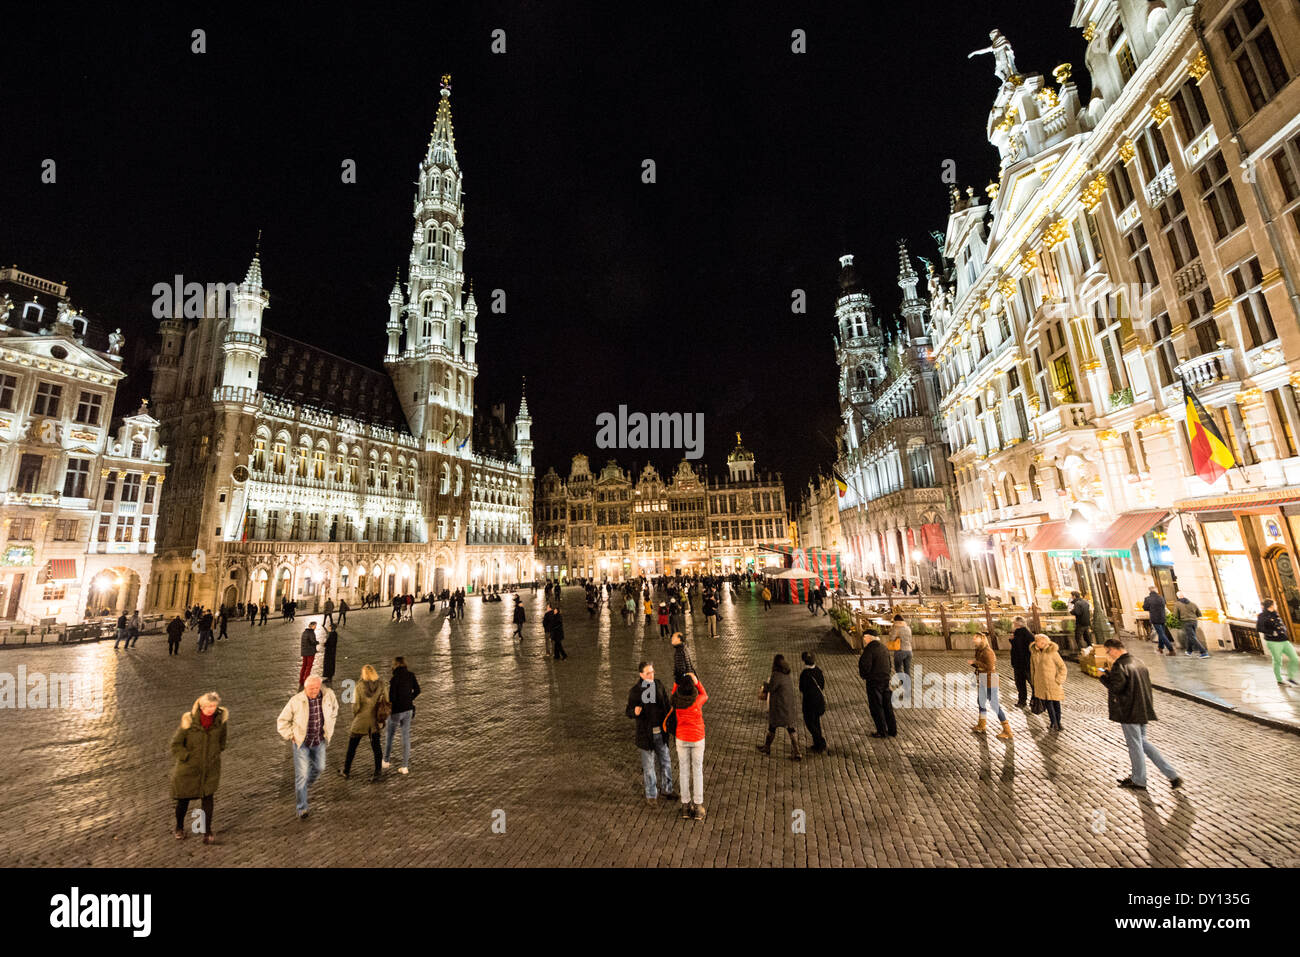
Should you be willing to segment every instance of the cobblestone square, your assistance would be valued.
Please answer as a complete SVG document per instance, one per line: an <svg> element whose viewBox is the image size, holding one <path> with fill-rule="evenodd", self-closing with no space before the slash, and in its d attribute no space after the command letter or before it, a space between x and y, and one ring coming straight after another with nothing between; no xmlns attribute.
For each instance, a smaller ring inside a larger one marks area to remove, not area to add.
<svg viewBox="0 0 1300 957"><path fill-rule="evenodd" d="M522 593L529 618L522 643L511 640L510 605L468 600L463 622L417 607L414 623L392 623L388 609L353 611L341 632L335 690L371 661L386 680L392 655L403 654L420 679L410 775L389 770L380 783L339 778L350 708L343 704L325 775L312 789L312 815L304 822L295 818L289 746L275 733L275 716L296 688L299 634L307 621L232 626L229 638L201 656L188 633L180 658L168 658L163 636L147 636L130 652L100 644L8 650L0 658L0 672L103 672L104 711L0 710L0 863L11 866L301 866L657 866L1255 866L1296 862L1300 824L1291 793L1300 768L1297 737L1160 692L1152 738L1188 781L1175 793L1154 769L1145 795L1115 788L1129 766L1119 728L1106 719L1104 688L1072 666L1066 689L1063 733L1050 736L1043 718L1012 712L1013 743L971 735L972 709L899 710L899 738L875 741L854 653L801 606L763 605L745 589L723 604L719 638L706 638L701 618L688 618L690 653L709 695L705 763L707 821L682 821L675 803L644 801L632 724L622 713L640 658L651 658L668 677L672 654L655 626L628 626L606 610L589 620L579 589L569 588L564 601L569 660L556 664L543 653L541 591ZM232 722L215 814L220 846L172 838L169 737L200 691L219 690ZM756 751L767 724L757 692L778 650L792 660L813 649L827 675L829 754L792 762L780 738L768 758ZM921 652L920 667L966 674L965 653ZM362 744L356 768L366 770L369 753Z"/></svg>

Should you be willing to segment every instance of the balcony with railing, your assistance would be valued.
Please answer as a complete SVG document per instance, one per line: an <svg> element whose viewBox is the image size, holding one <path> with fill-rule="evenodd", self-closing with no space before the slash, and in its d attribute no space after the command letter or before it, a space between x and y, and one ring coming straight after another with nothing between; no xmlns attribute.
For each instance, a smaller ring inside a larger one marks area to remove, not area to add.
<svg viewBox="0 0 1300 957"><path fill-rule="evenodd" d="M1162 169L1144 187L1144 195L1149 207L1156 208L1176 189L1177 183L1171 165L1167 165Z"/></svg>
<svg viewBox="0 0 1300 957"><path fill-rule="evenodd" d="M1224 383L1236 384L1240 378L1232 348L1221 348L1185 360L1177 365L1177 374L1196 390L1210 389ZM1176 389L1176 385L1169 387Z"/></svg>
<svg viewBox="0 0 1300 957"><path fill-rule="evenodd" d="M1086 430L1092 428L1090 403L1063 403L1036 417L1035 423L1041 430L1042 435L1046 436L1064 431Z"/></svg>

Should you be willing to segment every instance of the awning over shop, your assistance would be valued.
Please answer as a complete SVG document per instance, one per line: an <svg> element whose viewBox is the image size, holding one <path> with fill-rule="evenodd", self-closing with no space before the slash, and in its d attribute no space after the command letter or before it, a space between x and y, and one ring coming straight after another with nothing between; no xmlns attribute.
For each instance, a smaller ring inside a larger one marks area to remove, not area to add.
<svg viewBox="0 0 1300 957"><path fill-rule="evenodd" d="M52 559L49 564L48 578L52 581L77 581L76 563L75 559Z"/></svg>
<svg viewBox="0 0 1300 957"><path fill-rule="evenodd" d="M1077 549L1078 541L1069 528L1066 520L1056 520L1044 523L1037 528L1033 538L1026 547L1026 551L1050 552L1048 551Z"/></svg>
<svg viewBox="0 0 1300 957"><path fill-rule="evenodd" d="M1132 511L1121 514L1100 537L1095 546L1098 551L1104 551L1110 549L1128 551L1149 531L1168 517L1169 513L1166 509ZM1093 547L1090 543L1090 552Z"/></svg>

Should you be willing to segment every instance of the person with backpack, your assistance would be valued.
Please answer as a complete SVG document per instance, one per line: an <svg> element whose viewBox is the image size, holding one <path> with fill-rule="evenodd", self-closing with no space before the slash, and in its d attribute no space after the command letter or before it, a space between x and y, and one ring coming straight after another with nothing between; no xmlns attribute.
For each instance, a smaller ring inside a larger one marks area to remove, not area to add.
<svg viewBox="0 0 1300 957"><path fill-rule="evenodd" d="M671 710L665 719L665 730L675 736L680 778L681 819L686 820L704 820L706 816L702 773L705 744L705 726L701 708L708 700L707 692L692 672L682 676L682 680L674 685L670 695Z"/></svg>
<svg viewBox="0 0 1300 957"><path fill-rule="evenodd" d="M762 686L761 696L767 701L768 715L768 727L765 742L756 749L768 756L778 728L786 728L790 743L790 759L796 761L802 760L794 725L794 687L790 668L782 654L775 654L769 678Z"/></svg>
<svg viewBox="0 0 1300 957"><path fill-rule="evenodd" d="M350 778L351 766L361 737L369 736L374 762L374 773L370 780L374 782L380 780L381 775L382 753L380 745L380 733L391 713L391 702L379 679L376 669L370 663L362 667L359 683L355 687L353 706L353 720L350 727L350 737L344 766L340 770L341 777Z"/></svg>
<svg viewBox="0 0 1300 957"><path fill-rule="evenodd" d="M799 684L804 722L811 735L813 743L809 749L810 753L829 754L829 749L821 728L821 718L826 713L825 678L824 673L815 663L814 653L805 651L801 655L801 659L805 666L800 675Z"/></svg>
<svg viewBox="0 0 1300 957"><path fill-rule="evenodd" d="M653 662L642 661L638 669L639 679L629 691L626 714L635 720L635 742L641 756L645 797L647 801L653 803L660 799L675 800L680 796L673 790L672 764L668 745L669 734L662 728L669 709L669 694L661 681L656 678ZM656 777L656 758L659 766L659 778Z"/></svg>
<svg viewBox="0 0 1300 957"><path fill-rule="evenodd" d="M403 757L397 773L408 774L411 745L411 724L414 712L414 700L422 692L415 675L408 668L403 657L394 657L389 686L389 697L392 712L387 725L386 744L381 768L387 769L391 767L392 748L396 732L401 730Z"/></svg>
<svg viewBox="0 0 1300 957"><path fill-rule="evenodd" d="M1281 664L1284 658L1287 662L1288 677L1286 683L1293 686L1297 685L1296 677L1300 662L1284 625L1272 599L1264 599L1261 604L1262 610L1257 619L1256 626L1259 635L1264 642L1270 654L1276 682L1280 685L1284 684L1281 674Z"/></svg>

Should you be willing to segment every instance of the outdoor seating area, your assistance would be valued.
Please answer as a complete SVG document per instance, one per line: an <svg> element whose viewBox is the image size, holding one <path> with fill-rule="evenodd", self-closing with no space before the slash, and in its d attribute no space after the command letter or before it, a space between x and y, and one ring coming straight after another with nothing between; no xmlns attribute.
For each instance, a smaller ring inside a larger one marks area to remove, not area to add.
<svg viewBox="0 0 1300 957"><path fill-rule="evenodd" d="M116 630L116 617L95 617L76 624L59 623L48 620L33 624L13 622L0 623L0 647L22 646L36 644L96 641L114 637ZM142 616L142 635L162 633L166 619L161 615Z"/></svg>
<svg viewBox="0 0 1300 957"><path fill-rule="evenodd" d="M919 650L947 650L972 648L974 635L981 632L990 634L994 650L1005 649L1014 628L1014 618L1023 617L1032 632L1045 632L1064 649L1070 647L1075 619L1066 611L1006 604L991 598L981 601L977 595L921 596L904 598L838 595L834 597L830 613L846 642L856 650L861 648L864 634L886 635L896 615L901 614L912 631L913 647Z"/></svg>

